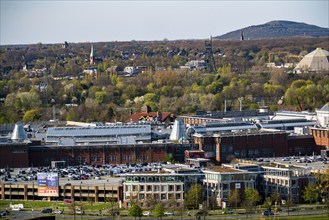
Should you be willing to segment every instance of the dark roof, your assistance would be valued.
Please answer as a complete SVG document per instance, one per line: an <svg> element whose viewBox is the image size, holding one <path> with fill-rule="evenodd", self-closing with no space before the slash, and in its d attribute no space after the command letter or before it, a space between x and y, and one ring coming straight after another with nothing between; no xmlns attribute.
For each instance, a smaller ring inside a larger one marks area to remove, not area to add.
<svg viewBox="0 0 329 220"><path fill-rule="evenodd" d="M145 119L153 117L151 118L157 118L158 114L158 112L150 112L146 113L145 111L145 113L139 112L140 113L136 113L132 115L131 116L129 120L132 122L143 120L143 118ZM171 112L160 112L162 113L162 117L161 121L163 122L167 120L167 117L168 119L171 115Z"/></svg>

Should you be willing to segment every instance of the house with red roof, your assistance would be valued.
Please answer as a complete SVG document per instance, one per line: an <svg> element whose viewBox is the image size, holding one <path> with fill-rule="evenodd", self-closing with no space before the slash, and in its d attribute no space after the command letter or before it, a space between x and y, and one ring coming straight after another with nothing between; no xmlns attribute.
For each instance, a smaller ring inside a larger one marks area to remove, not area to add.
<svg viewBox="0 0 329 220"><path fill-rule="evenodd" d="M141 112L136 113L132 114L130 118L129 119L130 122L149 121L152 122L165 122L167 123L174 122L174 121L176 117L170 112L162 112L158 111L156 112L152 112L150 106L144 106L141 108Z"/></svg>

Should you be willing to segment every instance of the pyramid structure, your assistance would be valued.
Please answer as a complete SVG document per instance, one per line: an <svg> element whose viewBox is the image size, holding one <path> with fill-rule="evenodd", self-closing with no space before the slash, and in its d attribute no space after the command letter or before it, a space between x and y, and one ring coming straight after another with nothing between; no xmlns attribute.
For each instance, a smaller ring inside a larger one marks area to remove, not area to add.
<svg viewBox="0 0 329 220"><path fill-rule="evenodd" d="M308 54L299 62L295 68L295 70L299 71L301 70L320 71L329 71L329 52L320 48L317 48L317 49Z"/></svg>
<svg viewBox="0 0 329 220"><path fill-rule="evenodd" d="M174 125L169 139L173 141L178 141L187 140L187 138L185 126L183 122L179 119L176 119L174 123Z"/></svg>
<svg viewBox="0 0 329 220"><path fill-rule="evenodd" d="M27 140L27 136L23 126L21 123L16 123L11 137L11 140L20 142L25 140L26 138Z"/></svg>

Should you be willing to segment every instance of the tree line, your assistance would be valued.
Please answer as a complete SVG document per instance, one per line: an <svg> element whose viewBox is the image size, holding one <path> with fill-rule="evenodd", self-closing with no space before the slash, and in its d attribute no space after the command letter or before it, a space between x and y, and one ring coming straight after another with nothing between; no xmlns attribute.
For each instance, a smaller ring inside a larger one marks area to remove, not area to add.
<svg viewBox="0 0 329 220"><path fill-rule="evenodd" d="M288 69L271 69L264 67L264 63L268 61L268 52L277 51L285 48L293 53L304 55L319 46L325 47L326 38L267 40L239 42L213 41L214 54L217 65L216 72L211 74L198 70L190 71L176 69L190 59L202 59L204 41L195 41L127 42L95 43L94 48L104 60L96 64L98 71L95 76L87 74L81 75L82 68L91 66L88 62L90 44L73 44L68 48L62 48L58 45L30 45L17 50L4 50L2 45L0 56L1 69L0 86L0 123L13 123L17 121L29 121L48 120L52 118L52 107L55 106L56 116L59 120L98 121L127 121L131 112L139 112L142 105L149 105L153 111L168 111L178 115L185 114L194 114L196 110L213 111L223 111L225 99L227 103L227 110L239 110L238 98L243 97L243 109L256 109L262 105L268 105L270 110L285 109L295 110L299 108L299 104L306 110L312 111L323 106L329 99L329 81L327 72L295 74ZM122 77L107 71L110 66L144 65L149 67L145 72L133 77ZM36 69L47 67L48 73L40 77L31 78L21 69L24 63L33 62ZM63 78L57 81L55 76L83 76L83 78ZM121 55L127 50L131 56L128 60ZM155 66L164 66L167 70L157 70ZM282 57L276 55L272 58L279 62Z"/></svg>

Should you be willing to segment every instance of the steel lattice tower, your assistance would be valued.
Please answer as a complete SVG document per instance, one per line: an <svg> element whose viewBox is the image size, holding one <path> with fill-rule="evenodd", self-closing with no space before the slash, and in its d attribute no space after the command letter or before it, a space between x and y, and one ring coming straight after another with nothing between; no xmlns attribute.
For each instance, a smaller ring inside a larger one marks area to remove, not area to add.
<svg viewBox="0 0 329 220"><path fill-rule="evenodd" d="M205 43L205 59L206 71L210 73L212 73L216 72L215 65L214 56L213 58L212 43L212 37L210 37L210 40L206 40Z"/></svg>

